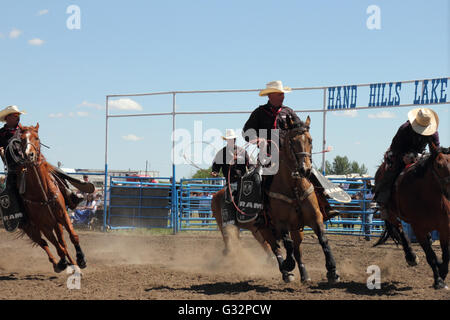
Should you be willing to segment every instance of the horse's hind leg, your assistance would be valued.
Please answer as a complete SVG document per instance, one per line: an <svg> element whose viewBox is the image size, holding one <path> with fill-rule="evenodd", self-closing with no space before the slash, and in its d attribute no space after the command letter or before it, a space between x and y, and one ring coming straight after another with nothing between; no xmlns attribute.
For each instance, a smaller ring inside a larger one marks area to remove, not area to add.
<svg viewBox="0 0 450 320"><path fill-rule="evenodd" d="M58 242L63 249L64 247L64 250L68 259L70 264L73 265L75 265L76 264L72 257L69 254L67 245L64 239L64 233L63 226L59 223L58 222L55 228L55 232L58 240Z"/></svg>
<svg viewBox="0 0 450 320"><path fill-rule="evenodd" d="M284 282L289 283L287 282L292 282L294 279L294 275L288 271L283 269L284 260L282 254L281 249L278 243L270 229L260 229L260 231L265 240L269 243L273 253L275 256L278 263L279 269L282 274L282 278Z"/></svg>
<svg viewBox="0 0 450 320"><path fill-rule="evenodd" d="M399 234L402 246L405 254L405 258L407 262L410 266L415 266L419 263L419 259L412 249L410 240L409 239L404 232L402 226L401 228L401 224L399 224L398 229Z"/></svg>
<svg viewBox="0 0 450 320"><path fill-rule="evenodd" d="M448 273L449 259L449 234L441 231L440 234L440 244L442 252L442 263L440 263L438 267L440 276L444 281Z"/></svg>
<svg viewBox="0 0 450 320"><path fill-rule="evenodd" d="M413 228L413 230L415 233L418 241L425 252L427 261L433 271L434 281L433 287L436 289L441 289L447 287L443 279L441 278L439 270L439 265L437 257L431 246L431 244L426 234L419 232Z"/></svg>
<svg viewBox="0 0 450 320"><path fill-rule="evenodd" d="M56 266L54 266L54 271L58 273L65 270L68 264L66 258L67 256L71 262L73 261L69 255L65 247L62 246L58 241L55 236L53 232L53 230L49 230L45 229L47 230L42 230L42 231L47 239L54 245L60 258L60 260Z"/></svg>
<svg viewBox="0 0 450 320"><path fill-rule="evenodd" d="M30 239L41 247L46 253L50 262L53 266L53 267L56 272L57 267L57 263L50 250L47 242L41 237L40 232L39 230L35 228L30 226L23 227L23 231L27 234Z"/></svg>
<svg viewBox="0 0 450 320"><path fill-rule="evenodd" d="M303 232L301 231L295 231L291 232L291 237L293 241L294 251L294 255L295 259L297 262L301 278L301 282L305 283L306 282L310 282L311 280L308 274L305 266L302 261L302 252L301 243L303 239Z"/></svg>

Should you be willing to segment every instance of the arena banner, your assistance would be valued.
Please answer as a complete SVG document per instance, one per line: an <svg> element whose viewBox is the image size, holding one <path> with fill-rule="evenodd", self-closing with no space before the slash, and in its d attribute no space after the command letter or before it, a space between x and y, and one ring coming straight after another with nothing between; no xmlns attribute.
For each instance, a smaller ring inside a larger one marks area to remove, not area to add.
<svg viewBox="0 0 450 320"><path fill-rule="evenodd" d="M361 107L389 107L415 105L443 104L449 102L447 91L449 78L437 78L430 79L395 82L375 83L360 85L355 85L328 87L326 89L326 106L327 110L350 109Z"/></svg>

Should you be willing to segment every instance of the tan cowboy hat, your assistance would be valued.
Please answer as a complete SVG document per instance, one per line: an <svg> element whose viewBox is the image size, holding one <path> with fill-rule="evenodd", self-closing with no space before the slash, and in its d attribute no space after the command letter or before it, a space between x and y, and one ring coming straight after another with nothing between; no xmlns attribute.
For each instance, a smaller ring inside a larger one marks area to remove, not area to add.
<svg viewBox="0 0 450 320"><path fill-rule="evenodd" d="M437 113L431 109L427 108L417 108L412 110L408 114L408 118L414 131L419 134L427 136L434 134L437 130L439 123L439 119Z"/></svg>
<svg viewBox="0 0 450 320"><path fill-rule="evenodd" d="M289 87L283 87L283 85L281 81L273 81L266 84L266 88L259 92L259 96L265 96L271 93L285 93L290 92L293 90Z"/></svg>
<svg viewBox="0 0 450 320"><path fill-rule="evenodd" d="M12 105L7 107L1 111L0 112L0 121L5 122L6 120L5 118L9 115L14 113L25 114L27 113L24 111L20 111L18 107L14 105Z"/></svg>
<svg viewBox="0 0 450 320"><path fill-rule="evenodd" d="M237 137L233 129L226 129L226 132L225 136L222 136L223 140L225 140L236 139Z"/></svg>

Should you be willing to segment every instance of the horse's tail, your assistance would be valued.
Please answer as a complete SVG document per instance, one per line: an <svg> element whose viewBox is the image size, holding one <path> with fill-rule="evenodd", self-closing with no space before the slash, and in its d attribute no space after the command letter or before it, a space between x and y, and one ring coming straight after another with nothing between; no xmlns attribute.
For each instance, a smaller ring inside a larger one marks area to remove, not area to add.
<svg viewBox="0 0 450 320"><path fill-rule="evenodd" d="M399 245L401 242L400 230L393 224L386 220L385 221L385 228L380 238L373 246L374 247L385 243L389 238L390 237L392 238L396 245Z"/></svg>

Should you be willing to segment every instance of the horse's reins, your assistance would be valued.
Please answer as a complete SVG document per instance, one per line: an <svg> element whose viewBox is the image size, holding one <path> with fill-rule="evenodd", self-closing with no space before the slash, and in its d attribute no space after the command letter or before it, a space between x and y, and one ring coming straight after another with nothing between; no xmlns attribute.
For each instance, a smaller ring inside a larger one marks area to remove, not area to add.
<svg viewBox="0 0 450 320"><path fill-rule="evenodd" d="M26 172L30 166L33 168L33 172L35 175L44 199L44 201L37 201L31 200L26 198L22 195L23 200L28 203L41 205L42 206L47 206L48 210L54 219L56 219L54 214L50 205L56 202L57 196L56 194L49 200L45 191L44 190L41 179L37 171L37 169L44 163L41 160L41 153L36 146L27 141L27 143L25 146L25 150L30 144L34 148L36 152L36 156L32 157L35 159L20 159L10 150L10 154L13 158L19 165L24 166L23 170ZM21 140L17 138L15 139L21 141Z"/></svg>

